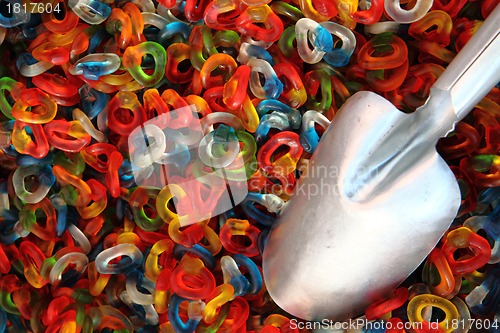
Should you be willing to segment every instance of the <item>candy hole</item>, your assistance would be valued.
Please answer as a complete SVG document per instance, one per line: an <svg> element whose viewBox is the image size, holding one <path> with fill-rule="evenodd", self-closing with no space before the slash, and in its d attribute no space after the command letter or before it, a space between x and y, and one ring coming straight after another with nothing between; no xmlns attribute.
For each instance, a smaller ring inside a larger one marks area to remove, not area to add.
<svg viewBox="0 0 500 333"><path fill-rule="evenodd" d="M210 246L210 244L209 240L205 237L203 237L198 243L201 245L206 246Z"/></svg>
<svg viewBox="0 0 500 333"><path fill-rule="evenodd" d="M119 265L122 266L126 266L131 265L129 264L133 262L132 261L131 257L127 256L123 256L125 257L121 257L121 260L119 260Z"/></svg>
<svg viewBox="0 0 500 333"><path fill-rule="evenodd" d="M158 118L161 114L156 108L152 107L148 110L146 110L147 118L150 119Z"/></svg>
<svg viewBox="0 0 500 333"><path fill-rule="evenodd" d="M476 272L484 274L486 274L489 269L488 265L485 265L481 267L480 266L477 270L476 268Z"/></svg>
<svg viewBox="0 0 500 333"><path fill-rule="evenodd" d="M45 211L39 208L35 211L36 221L39 227L44 228L46 227L47 217Z"/></svg>
<svg viewBox="0 0 500 333"><path fill-rule="evenodd" d="M15 104L15 101L8 90L4 90L3 92L6 100L7 100L7 101L11 106ZM0 2L0 4L2 3L4 2Z"/></svg>
<svg viewBox="0 0 500 333"><path fill-rule="evenodd" d="M39 188L40 184L40 183L38 180L38 176L36 175L28 175L28 176L24 178L24 182L25 188L28 192L34 193Z"/></svg>
<svg viewBox="0 0 500 333"><path fill-rule="evenodd" d="M122 108L119 108L116 112L115 110L116 119L121 122L119 123L126 124L131 124L134 119L134 114L131 110Z"/></svg>
<svg viewBox="0 0 500 333"><path fill-rule="evenodd" d="M98 158L103 164L106 164L108 161L108 157L107 155L103 153L103 154L98 155L97 159Z"/></svg>
<svg viewBox="0 0 500 333"><path fill-rule="evenodd" d="M136 312L141 316L144 318L146 317L146 311L144 307L144 306L134 303L131 304L131 305L135 312ZM106 328L100 331L105 332L115 332L118 330L114 330ZM116 325L114 326L120 325L120 323L117 319L116 321ZM127 331L129 330L125 330L123 331Z"/></svg>
<svg viewBox="0 0 500 333"><path fill-rule="evenodd" d="M210 57L210 53L208 51L204 46L201 51L202 53L202 55L204 59L208 59Z"/></svg>
<svg viewBox="0 0 500 333"><path fill-rule="evenodd" d="M334 48L338 49L342 48L343 44L343 43L342 39L338 38L337 36L333 35L334 43Z"/></svg>
<svg viewBox="0 0 500 333"><path fill-rule="evenodd" d="M495 244L495 240L488 236L488 235L484 229L480 229L476 231L476 234L482 237L487 240L492 248L493 248Z"/></svg>
<svg viewBox="0 0 500 333"><path fill-rule="evenodd" d="M316 47L315 46L313 43L314 38L315 38L311 31L307 31L307 38L306 38L308 47L311 51L312 50Z"/></svg>
<svg viewBox="0 0 500 333"><path fill-rule="evenodd" d="M323 97L322 94L322 88L321 90L320 88L316 90L315 99L317 101L321 101Z"/></svg>
<svg viewBox="0 0 500 333"><path fill-rule="evenodd" d="M145 135L144 137L144 141L146 145L147 148L150 148L154 146L156 142L156 139L154 137Z"/></svg>
<svg viewBox="0 0 500 333"><path fill-rule="evenodd" d="M218 20L219 22L223 22L234 21L241 13L240 11L235 9L232 9L226 12L218 14ZM225 10L226 10L233 5L229 3Z"/></svg>
<svg viewBox="0 0 500 333"><path fill-rule="evenodd" d="M290 151L290 147L286 145L281 145L275 150L272 156L272 161L275 161L282 156L286 154Z"/></svg>
<svg viewBox="0 0 500 333"><path fill-rule="evenodd" d="M177 68L179 72L184 73L188 72L192 67L191 61L188 59L184 59L178 64Z"/></svg>
<svg viewBox="0 0 500 333"><path fill-rule="evenodd" d="M453 254L453 258L457 261L464 260L467 258L474 257L475 255L470 248L459 248L461 249L457 249Z"/></svg>
<svg viewBox="0 0 500 333"><path fill-rule="evenodd" d="M432 307L432 314L430 323L431 322L439 322L443 321L446 317L446 313L441 309L437 307ZM423 309L426 310L424 309L429 308L427 307Z"/></svg>
<svg viewBox="0 0 500 333"><path fill-rule="evenodd" d="M264 22L255 22L252 24L262 29L267 29L267 28Z"/></svg>
<svg viewBox="0 0 500 333"><path fill-rule="evenodd" d="M147 203L144 207L143 210L144 210L144 214L150 219L153 219L157 217L156 208L156 202L154 199L150 198Z"/></svg>
<svg viewBox="0 0 500 333"><path fill-rule="evenodd" d="M122 259L129 258L127 257L119 256L115 258L113 258L113 259L109 261L109 265L116 265L121 262Z"/></svg>
<svg viewBox="0 0 500 333"><path fill-rule="evenodd" d="M425 30L425 33L429 33L436 30L439 27L435 24L434 24L430 26Z"/></svg>
<svg viewBox="0 0 500 333"><path fill-rule="evenodd" d="M177 214L176 207L179 201L176 197L173 197L172 199L168 201L167 206L168 210L169 210L174 213Z"/></svg>
<svg viewBox="0 0 500 333"><path fill-rule="evenodd" d="M66 270L61 276L60 282L58 283L54 283L54 285L57 285L63 287L73 287L78 281L81 275L81 271L70 269L72 270Z"/></svg>
<svg viewBox="0 0 500 333"><path fill-rule="evenodd" d="M59 241L55 242L54 247L52 251L52 253L56 253L60 250L66 247L68 245L66 244L65 243L62 239Z"/></svg>
<svg viewBox="0 0 500 333"><path fill-rule="evenodd" d="M151 295L151 292L147 289L141 286L137 286L137 290L141 293L147 295Z"/></svg>
<svg viewBox="0 0 500 333"><path fill-rule="evenodd" d="M142 57L141 62L141 68L146 69L153 69L155 66L155 61L154 57L150 54L146 54Z"/></svg>
<svg viewBox="0 0 500 333"><path fill-rule="evenodd" d="M34 114L41 115L42 115L46 114L47 110L47 108L43 105L35 105L37 106L29 107L28 106L27 111L29 111Z"/></svg>
<svg viewBox="0 0 500 333"><path fill-rule="evenodd" d="M221 143L215 143L211 146L211 150L210 153L213 157L218 158L220 158L224 156L229 150L229 146L228 144L224 142L219 142Z"/></svg>
<svg viewBox="0 0 500 333"><path fill-rule="evenodd" d="M232 47L227 47L219 46L215 48L217 49L219 53L222 53L227 54L236 59L239 53L237 52L239 51Z"/></svg>
<svg viewBox="0 0 500 333"><path fill-rule="evenodd" d="M212 193L212 188L208 185L203 183L203 184L200 185L200 196L203 201L207 201L211 195Z"/></svg>
<svg viewBox="0 0 500 333"><path fill-rule="evenodd" d="M251 239L248 236L244 235L232 235L231 238L231 242L233 242L235 244L246 247L250 246L252 243Z"/></svg>
<svg viewBox="0 0 500 333"><path fill-rule="evenodd" d="M37 263L33 257L29 255L27 256L25 256L25 260L26 260L28 264L27 266L36 267L34 268L40 269L40 267L38 267Z"/></svg>
<svg viewBox="0 0 500 333"><path fill-rule="evenodd" d="M56 131L52 133L53 136L64 140L76 140L76 138L71 136L68 133L64 132Z"/></svg>
<svg viewBox="0 0 500 333"><path fill-rule="evenodd" d="M325 130L320 124L316 123L315 122L314 127L315 131L317 132L320 137L324 132Z"/></svg>
<svg viewBox="0 0 500 333"><path fill-rule="evenodd" d="M184 320L185 322L188 318L187 314L187 310L189 306L190 302L186 300L179 304L179 315L182 320L182 318L186 319Z"/></svg>
<svg viewBox="0 0 500 333"><path fill-rule="evenodd" d="M416 1L414 0L402 0L398 2L400 3L399 4L402 9L409 10L413 8L416 4Z"/></svg>
<svg viewBox="0 0 500 333"><path fill-rule="evenodd" d="M25 133L30 137L31 141L35 142L35 137L33 133L32 128L28 125L27 124L24 128Z"/></svg>
<svg viewBox="0 0 500 333"><path fill-rule="evenodd" d="M210 76L212 77L216 77L220 75L224 75L223 74L225 70L224 65L220 65L217 67L212 71Z"/></svg>
<svg viewBox="0 0 500 333"><path fill-rule="evenodd" d="M441 280L441 278L438 270L436 266L432 264L431 266L430 264L430 270L429 275L430 279L429 283L434 287L438 286L440 284Z"/></svg>

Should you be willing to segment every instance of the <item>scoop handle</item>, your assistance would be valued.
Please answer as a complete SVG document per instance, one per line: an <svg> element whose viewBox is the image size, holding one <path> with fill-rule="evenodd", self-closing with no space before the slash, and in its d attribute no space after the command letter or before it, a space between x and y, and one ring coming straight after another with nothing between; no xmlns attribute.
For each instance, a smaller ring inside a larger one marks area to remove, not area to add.
<svg viewBox="0 0 500 333"><path fill-rule="evenodd" d="M500 80L500 5L497 5L474 35L453 60L432 87L442 90L449 91L454 110L459 120L463 119L469 112Z"/></svg>

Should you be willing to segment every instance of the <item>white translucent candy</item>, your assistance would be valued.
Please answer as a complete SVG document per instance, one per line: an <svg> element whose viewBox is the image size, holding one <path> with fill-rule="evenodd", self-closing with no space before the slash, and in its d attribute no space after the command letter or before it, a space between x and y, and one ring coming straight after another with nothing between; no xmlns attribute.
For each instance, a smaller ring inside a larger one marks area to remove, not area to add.
<svg viewBox="0 0 500 333"><path fill-rule="evenodd" d="M48 193L52 187L42 182L38 187L35 192L29 192L25 187L25 178L30 176L39 174L40 166L38 165L30 165L28 166L21 166L17 168L14 172L12 180L13 185L15 193L19 198L27 203L31 204L35 204L41 201Z"/></svg>
<svg viewBox="0 0 500 333"><path fill-rule="evenodd" d="M24 64L20 66L19 70L22 75L26 77L34 77L39 75L45 72L50 69L55 65L51 63L46 61L38 61L38 62L32 65Z"/></svg>
<svg viewBox="0 0 500 333"><path fill-rule="evenodd" d="M145 315L146 323L152 325L157 325L159 321L159 317L158 314L155 309L153 304L149 304L151 305L142 305L143 308L145 312ZM132 299L128 293L126 289L119 296L122 301L130 307L131 307L135 304L134 303Z"/></svg>
<svg viewBox="0 0 500 333"><path fill-rule="evenodd" d="M144 13L147 12L153 13L156 12L155 4L154 4L152 0L133 0L129 2L136 4L140 11Z"/></svg>
<svg viewBox="0 0 500 333"><path fill-rule="evenodd" d="M302 118L302 130L304 131L316 124L320 125L325 131L327 129L331 122L331 121L322 114L319 112L314 110L310 110L306 112L305 112Z"/></svg>
<svg viewBox="0 0 500 333"><path fill-rule="evenodd" d="M314 64L320 62L326 52L323 51L316 47L312 50L309 48L308 41L314 46L316 42L316 36L315 31L320 27L319 23L311 19L307 18L300 18L295 25L295 30L297 45L297 50L299 55L303 61L310 64Z"/></svg>
<svg viewBox="0 0 500 333"><path fill-rule="evenodd" d="M234 277L241 275L241 273L237 264L233 258L229 256L226 255L221 258L220 262L221 268L223 275L223 279L224 283L231 283L231 279Z"/></svg>
<svg viewBox="0 0 500 333"><path fill-rule="evenodd" d="M375 35L380 34L386 32L393 32L395 33L399 31L400 27L400 23L392 21L386 21L384 22L378 22L374 24L370 25L365 25L364 30L366 34L371 34Z"/></svg>
<svg viewBox="0 0 500 333"><path fill-rule="evenodd" d="M245 35L240 38L242 43L247 43L253 45L255 45L261 47L266 50L274 44L274 42L265 42L260 40L256 40L254 39L250 36Z"/></svg>
<svg viewBox="0 0 500 333"><path fill-rule="evenodd" d="M241 43L238 55L236 60L241 64L247 64L250 59L250 58L248 55L248 48L253 44L251 44L244 42L245 43Z"/></svg>
<svg viewBox="0 0 500 333"><path fill-rule="evenodd" d="M167 20L167 24L169 23L176 22L180 22L184 23L183 21L179 19L172 13L170 9L168 9L162 5L160 3L157 8L157 13L161 16ZM175 7L173 7L179 9L180 5L183 2L178 0Z"/></svg>
<svg viewBox="0 0 500 333"><path fill-rule="evenodd" d="M484 285L480 285L475 288L466 296L465 300L469 307L472 307L481 304L490 291L482 286Z"/></svg>
<svg viewBox="0 0 500 333"><path fill-rule="evenodd" d="M157 14L149 12L142 12L143 21L145 26L151 25L161 30L162 29L169 23L170 23L169 20Z"/></svg>
<svg viewBox="0 0 500 333"><path fill-rule="evenodd" d="M199 156L201 161L206 165L213 168L223 168L229 166L235 159L238 155L240 151L239 143L238 139L236 139L224 142L228 145L226 152L227 153L220 157L213 156L212 152L214 145L219 144L223 144L223 142L217 142L214 138L214 132L211 132L202 139L199 146L198 151Z"/></svg>
<svg viewBox="0 0 500 333"><path fill-rule="evenodd" d="M490 217L486 216L474 216L469 218L464 222L463 226L470 228L472 231L477 232L482 229L483 229L486 224L490 224L490 222L493 226L496 222L491 221ZM495 241L488 264L495 264L500 262L500 242L498 238Z"/></svg>
<svg viewBox="0 0 500 333"><path fill-rule="evenodd" d="M111 74L118 70L121 64L121 60L119 56L113 53L93 53L95 54L90 54L80 59L69 68L69 72L73 75L82 75L88 79L93 80L98 80L100 76Z"/></svg>
<svg viewBox="0 0 500 333"><path fill-rule="evenodd" d="M76 107L73 111L72 116L73 114L73 119L79 122L87 133L93 137L96 141L101 142L105 142L107 141L107 137L101 132L96 129L90 120L84 112L77 108Z"/></svg>
<svg viewBox="0 0 500 333"><path fill-rule="evenodd" d="M354 34L351 30L344 26L334 22L326 21L319 24L324 28L330 33L340 39L342 43L341 49L333 48L332 52L345 54L344 55L346 58L344 63L335 65L335 66L339 67L344 66L348 63L349 59L353 53L356 46L356 39ZM326 55L327 59L330 53Z"/></svg>
<svg viewBox="0 0 500 333"><path fill-rule="evenodd" d="M84 251L87 254L91 251L92 247L89 240L88 239L82 231L73 224L69 223L67 227L68 232L70 233L72 237L75 241Z"/></svg>
<svg viewBox="0 0 500 333"><path fill-rule="evenodd" d="M390 17L395 21L399 23L410 23L415 22L421 19L431 8L433 4L433 0L417 0L416 4L412 9L406 10L401 8L399 0L385 0L384 5L385 10Z"/></svg>
<svg viewBox="0 0 500 333"><path fill-rule="evenodd" d="M202 312L205 307L206 303L200 300L194 300L189 302L188 309L188 318L196 321L200 321L202 318Z"/></svg>
<svg viewBox="0 0 500 333"><path fill-rule="evenodd" d="M140 265L143 255L141 251L135 245L127 243L123 243L114 246L103 251L98 254L95 260L96 270L101 274L120 274ZM108 265L114 259L122 256L127 256L131 259L125 263L121 265L120 264Z"/></svg>
<svg viewBox="0 0 500 333"><path fill-rule="evenodd" d="M239 131L244 130L243 125L240 119L236 116L229 113L219 112L214 112L216 113L211 113L202 118L201 123L203 132L205 135L214 130L213 125L218 123L222 123L226 125L231 126L235 131Z"/></svg>
<svg viewBox="0 0 500 333"><path fill-rule="evenodd" d="M252 92L257 98L264 99L277 99L283 90L283 85L279 80L274 70L271 65L267 61L260 59L253 58L249 60L248 64L251 68L250 79L249 85ZM265 87L261 85L259 73L261 73L264 77L266 82ZM269 81L271 84L267 85Z"/></svg>
<svg viewBox="0 0 500 333"><path fill-rule="evenodd" d="M466 323L470 322L471 316L469 309L466 303L460 298L456 296L451 299L451 301L456 307L458 311L459 315L459 321L462 322ZM469 332L469 327L466 325L456 325L459 326L454 328L453 333L465 333Z"/></svg>
<svg viewBox="0 0 500 333"><path fill-rule="evenodd" d="M135 151L131 155L131 163L139 168L145 168L160 160L165 152L166 148L166 138L164 133L157 125L147 124L145 126L136 128L129 137L129 147L135 147ZM154 143L148 145L143 136L150 138L154 138Z"/></svg>
<svg viewBox="0 0 500 333"><path fill-rule="evenodd" d="M141 292L137 289L137 282L135 279L129 278L126 279L126 288L128 295L133 302L134 303L142 305L150 305L154 303L154 296L153 296L155 289L155 283L151 281L144 277L140 286L140 287L144 288L150 292L150 294L145 294Z"/></svg>
<svg viewBox="0 0 500 333"><path fill-rule="evenodd" d="M71 264L75 266L73 269L80 273L84 272L89 262L88 257L84 253L76 252L72 252L64 255L58 260L52 268L49 275L49 280L52 285L57 286L62 277L64 270Z"/></svg>
<svg viewBox="0 0 500 333"><path fill-rule="evenodd" d="M80 18L87 23L94 25L97 25L105 21L109 16L111 12L111 8L105 4L96 0L69 0L68 5L73 12ZM104 15L100 15L92 6L93 2L97 2Z"/></svg>

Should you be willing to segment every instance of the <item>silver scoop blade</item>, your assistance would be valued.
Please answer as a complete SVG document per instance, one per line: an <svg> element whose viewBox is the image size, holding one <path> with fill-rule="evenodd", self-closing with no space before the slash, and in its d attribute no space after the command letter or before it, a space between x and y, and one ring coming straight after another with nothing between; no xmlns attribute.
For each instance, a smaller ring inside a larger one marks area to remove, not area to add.
<svg viewBox="0 0 500 333"><path fill-rule="evenodd" d="M461 200L459 188L454 175L435 149L437 140L448 133L500 80L500 9L499 5L434 85L427 103L412 114L404 114L382 97L372 92L357 92L344 104L323 136L319 146L313 155L307 173L300 178L294 194L271 231L263 254L263 267L265 283L272 298L284 310L302 319L343 321L362 314L368 305L386 296L417 268L435 246L456 216Z"/></svg>

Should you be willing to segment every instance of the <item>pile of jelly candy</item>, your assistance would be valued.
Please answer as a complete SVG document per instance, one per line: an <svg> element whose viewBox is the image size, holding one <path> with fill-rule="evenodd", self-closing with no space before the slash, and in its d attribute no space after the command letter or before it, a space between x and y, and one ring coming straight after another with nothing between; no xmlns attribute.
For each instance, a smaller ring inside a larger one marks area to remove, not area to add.
<svg viewBox="0 0 500 333"><path fill-rule="evenodd" d="M498 0L280 0L67 0L1 0L0 13L0 332L257 332L269 333L308 331L308 325L279 309L269 296L262 278L261 255L268 233L295 186L330 121L348 97L361 89L381 94L404 112L412 112L426 101L430 87L497 4ZM498 332L500 316L500 89L494 88L449 136L440 141L437 148L453 170L460 185L463 199L458 217L422 266L387 299L371 305L364 315L367 320L385 323L422 323L411 328L382 328L378 332L466 332L470 329ZM235 202L226 195L230 191L245 194ZM359 327L357 332L376 332L366 327Z"/></svg>

